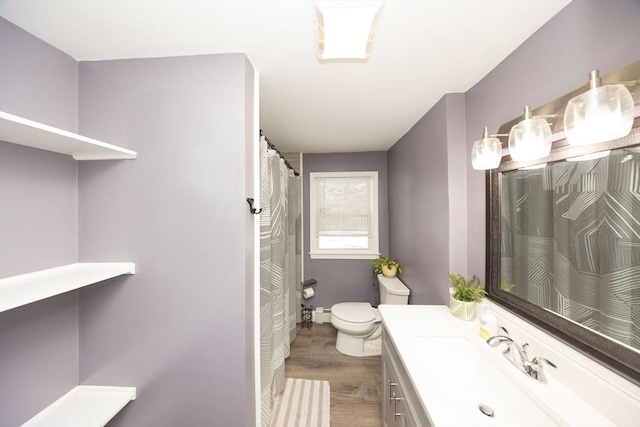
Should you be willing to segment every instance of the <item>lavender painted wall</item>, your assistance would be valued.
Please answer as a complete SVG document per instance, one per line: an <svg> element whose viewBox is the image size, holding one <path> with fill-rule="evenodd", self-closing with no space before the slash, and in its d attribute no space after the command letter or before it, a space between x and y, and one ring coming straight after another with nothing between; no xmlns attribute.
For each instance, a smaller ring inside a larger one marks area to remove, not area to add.
<svg viewBox="0 0 640 427"><path fill-rule="evenodd" d="M389 255L389 226L387 186L387 152L361 152L357 153L303 154L303 185L304 215L303 221L304 239L303 261L304 265L304 276L303 280L315 278L319 283L315 286L316 293L314 297L304 301L305 304L329 308L334 304L341 302L369 302L373 304L375 297L378 293L378 288L372 286L373 279L371 260L317 259L311 259L309 255L309 172L318 172L378 171L378 195L379 217L379 249L382 254Z"/></svg>
<svg viewBox="0 0 640 427"><path fill-rule="evenodd" d="M247 227L254 230L246 202L247 148L251 140L253 71L243 54L109 61L80 63L80 129L107 141L114 141L139 152L134 161L81 163L79 171L79 245L81 261L102 260L131 260L137 263L137 274L105 287L87 288L80 293L80 383L137 385L139 397L112 421L113 426L160 426L251 425L254 409L248 397L253 391L253 352L251 330L254 314L246 300L252 295L253 280L246 271L253 268L252 240L246 238Z"/></svg>
<svg viewBox="0 0 640 427"><path fill-rule="evenodd" d="M0 146L0 237L0 277L8 277L77 262L77 162L69 156L3 142Z"/></svg>
<svg viewBox="0 0 640 427"><path fill-rule="evenodd" d="M501 124L521 114L525 104L534 108L587 83L588 72L597 68L604 74L640 58L640 1L615 0L611 1L574 1L562 10L476 85L463 95L447 95L435 106L402 138L389 151L390 249L392 256L399 258L406 268L402 278L412 290L411 303L436 304L448 302L446 289L449 285L445 268L467 275L476 274L484 280L485 270L485 172L472 170L470 153L473 142L479 138L485 125L495 132ZM426 218L436 218L441 227L436 229Z"/></svg>
<svg viewBox="0 0 640 427"><path fill-rule="evenodd" d="M0 278L77 262L77 162L68 156L0 142ZM78 364L77 292L73 292L0 313L0 426L20 425L78 383ZM77 114L77 63L70 57L39 40L0 17L0 110L76 132Z"/></svg>
<svg viewBox="0 0 640 427"><path fill-rule="evenodd" d="M458 274L466 274L467 264L467 202L466 197L467 185L466 166L460 159L465 159L467 147L465 143L466 133L465 94L448 94L446 98L447 118L446 124L447 128L448 185L449 233L449 272L454 272Z"/></svg>
<svg viewBox="0 0 640 427"><path fill-rule="evenodd" d="M0 19L0 110L73 132L77 132L77 92L78 64L74 59L21 29L3 18Z"/></svg>
<svg viewBox="0 0 640 427"><path fill-rule="evenodd" d="M461 94L452 94L444 97L422 118L388 151L390 231L390 251L392 256L399 259L404 271L401 278L411 291L410 304L443 304L448 302L448 282L447 273L450 268L450 227L452 219L449 215L449 197L465 197L458 187L451 196L448 184L449 168L448 162L450 121L458 125L464 122L464 101ZM454 246L460 249L460 243L456 241ZM451 139L458 134L452 130ZM454 216L456 223L460 220Z"/></svg>
<svg viewBox="0 0 640 427"><path fill-rule="evenodd" d="M602 75L640 58L640 0L615 0L610 1L573 1L533 35L483 79L466 93L467 192L468 264L468 273L484 277L485 269L485 172L472 170L470 159L470 153L473 141L478 140L484 126L488 126L495 133L500 125L521 114L525 104L535 108L550 101L587 83L589 71L599 69Z"/></svg>

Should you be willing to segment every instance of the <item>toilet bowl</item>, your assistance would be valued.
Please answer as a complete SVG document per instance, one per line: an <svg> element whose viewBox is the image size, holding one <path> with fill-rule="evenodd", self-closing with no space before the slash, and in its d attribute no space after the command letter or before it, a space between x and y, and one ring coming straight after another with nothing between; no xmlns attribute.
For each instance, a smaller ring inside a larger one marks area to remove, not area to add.
<svg viewBox="0 0 640 427"><path fill-rule="evenodd" d="M336 349L346 355L358 357L381 355L381 317L377 309L372 307L370 303L360 302L345 302L336 304L331 307L331 323L338 331L336 343ZM378 275L378 282L380 286L380 300L382 304L408 304L409 289L398 279Z"/></svg>

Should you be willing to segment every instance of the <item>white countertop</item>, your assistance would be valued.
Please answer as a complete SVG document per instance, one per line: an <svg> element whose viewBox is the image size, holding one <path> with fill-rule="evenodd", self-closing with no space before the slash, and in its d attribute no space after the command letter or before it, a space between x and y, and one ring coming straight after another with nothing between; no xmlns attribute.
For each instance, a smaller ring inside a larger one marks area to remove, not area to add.
<svg viewBox="0 0 640 427"><path fill-rule="evenodd" d="M549 374L549 383L543 384L535 381L512 365L502 354L503 347L491 348L479 335L479 324L477 320L468 322L455 318L446 306L420 306L380 305L379 309L386 329L397 350L424 409L435 427L452 426L541 426L546 425L613 426L613 423ZM495 412L493 419L484 415L477 409L480 403L490 406Z"/></svg>

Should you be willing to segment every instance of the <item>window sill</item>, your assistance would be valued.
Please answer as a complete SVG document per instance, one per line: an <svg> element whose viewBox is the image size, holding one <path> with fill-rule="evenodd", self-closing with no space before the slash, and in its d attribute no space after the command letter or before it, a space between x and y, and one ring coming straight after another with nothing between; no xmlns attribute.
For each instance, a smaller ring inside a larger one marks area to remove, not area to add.
<svg viewBox="0 0 640 427"><path fill-rule="evenodd" d="M346 253L314 253L309 253L311 259L362 259L373 260L378 258L380 254L378 253L373 254L371 253L364 254L352 253L344 254Z"/></svg>

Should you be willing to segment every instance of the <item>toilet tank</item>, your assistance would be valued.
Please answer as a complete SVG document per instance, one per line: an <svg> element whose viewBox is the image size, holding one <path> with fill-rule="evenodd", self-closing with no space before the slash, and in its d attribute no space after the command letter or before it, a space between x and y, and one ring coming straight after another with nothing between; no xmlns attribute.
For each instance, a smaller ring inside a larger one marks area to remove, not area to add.
<svg viewBox="0 0 640 427"><path fill-rule="evenodd" d="M381 274L377 276L380 289L380 304L407 305L410 291L397 277L387 277Z"/></svg>

